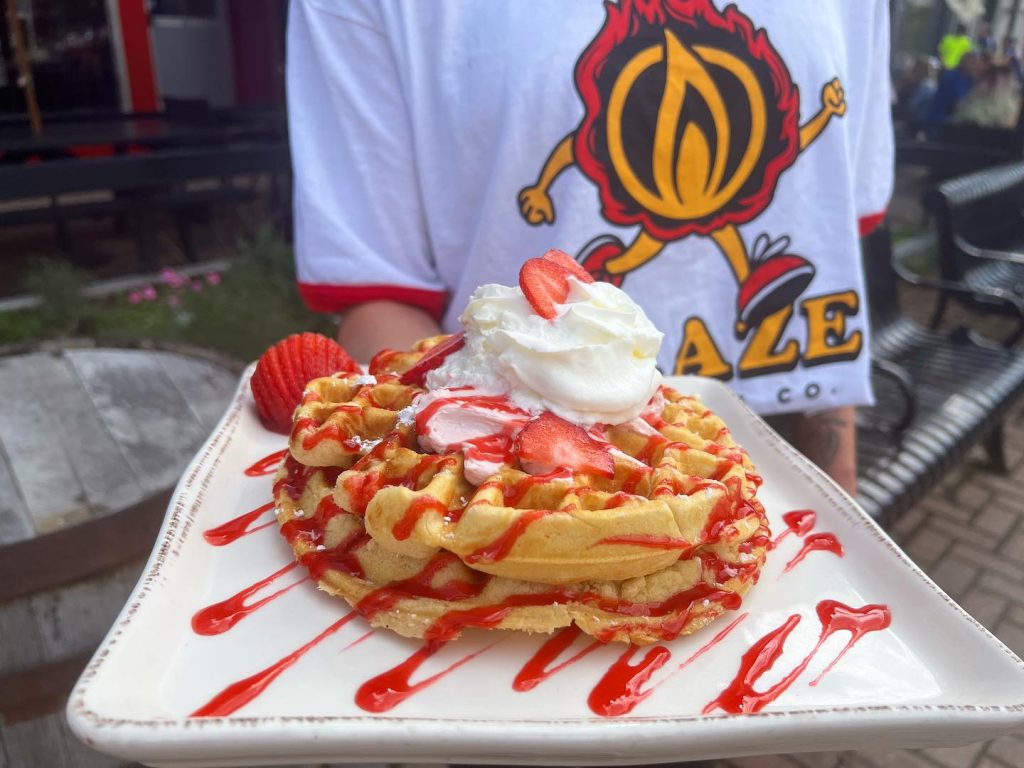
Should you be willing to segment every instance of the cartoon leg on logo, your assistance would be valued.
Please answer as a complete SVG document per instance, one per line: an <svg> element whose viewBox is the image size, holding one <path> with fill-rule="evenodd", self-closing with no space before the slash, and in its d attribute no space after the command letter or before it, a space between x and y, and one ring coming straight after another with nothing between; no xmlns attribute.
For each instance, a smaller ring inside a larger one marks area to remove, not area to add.
<svg viewBox="0 0 1024 768"><path fill-rule="evenodd" d="M708 0L624 0L608 7L607 22L576 63L575 82L587 112L578 128L560 141L547 160L536 183L522 190L518 199L522 216L531 226L555 222L555 212L549 189L559 174L574 163L599 189L604 219L621 226L640 225L640 231L628 246L611 234L594 237L577 258L596 277L621 286L625 276L658 256L666 244L693 234L711 237L723 254L739 286L736 331L741 336L769 315L791 303L809 285L815 270L808 260L786 251L790 238L773 241L763 234L750 253L737 227L756 218L770 203L780 175L821 134L832 117L841 117L846 111L845 94L838 78L826 83L820 94L820 109L803 125L799 126L799 94L786 68L765 34L732 5L721 15Z"/></svg>

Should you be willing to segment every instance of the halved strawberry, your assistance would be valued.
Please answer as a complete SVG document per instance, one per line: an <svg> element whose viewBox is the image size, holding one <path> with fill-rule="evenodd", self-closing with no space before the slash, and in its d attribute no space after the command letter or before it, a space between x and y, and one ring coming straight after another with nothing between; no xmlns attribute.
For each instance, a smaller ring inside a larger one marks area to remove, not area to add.
<svg viewBox="0 0 1024 768"><path fill-rule="evenodd" d="M523 465L532 465L542 474L558 468L590 472L607 477L614 477L614 463L607 446L598 442L581 427L562 419L549 411L545 411L540 416L526 424L517 436L514 450Z"/></svg>
<svg viewBox="0 0 1024 768"><path fill-rule="evenodd" d="M569 289L567 277L568 273L565 269L553 261L540 258L533 258L524 262L519 274L519 283L527 300L538 315L550 320L557 316L556 305L564 303L569 293Z"/></svg>
<svg viewBox="0 0 1024 768"><path fill-rule="evenodd" d="M595 283L594 278L577 262L567 253L558 249L550 249L541 257L545 260L550 261L562 267L571 275L584 283Z"/></svg>
<svg viewBox="0 0 1024 768"><path fill-rule="evenodd" d="M303 333L290 336L271 347L261 356L250 380L250 385L260 417L266 427L274 431L286 433L290 431L293 412L300 402L307 383L312 379L340 372L359 372L359 367L340 344L322 335L313 333Z"/></svg>
<svg viewBox="0 0 1024 768"><path fill-rule="evenodd" d="M426 373L439 367L449 355L461 349L465 343L465 332L459 332L450 336L445 340L429 349L414 365L400 376L400 383L410 385L423 386Z"/></svg>

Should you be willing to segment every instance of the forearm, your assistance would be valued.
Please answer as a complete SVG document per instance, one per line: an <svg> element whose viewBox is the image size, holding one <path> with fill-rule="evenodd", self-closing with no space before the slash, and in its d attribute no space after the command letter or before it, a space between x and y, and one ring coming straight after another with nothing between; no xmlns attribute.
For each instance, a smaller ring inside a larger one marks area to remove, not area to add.
<svg viewBox="0 0 1024 768"><path fill-rule="evenodd" d="M442 333L438 323L429 313L420 308L392 301L372 301L352 307L344 313L338 329L338 339L354 359L365 364L382 348L407 349L417 340Z"/></svg>
<svg viewBox="0 0 1024 768"><path fill-rule="evenodd" d="M820 412L812 415L794 414L792 425L793 442L808 458L825 471L852 495L856 493L856 438L854 408L848 406Z"/></svg>

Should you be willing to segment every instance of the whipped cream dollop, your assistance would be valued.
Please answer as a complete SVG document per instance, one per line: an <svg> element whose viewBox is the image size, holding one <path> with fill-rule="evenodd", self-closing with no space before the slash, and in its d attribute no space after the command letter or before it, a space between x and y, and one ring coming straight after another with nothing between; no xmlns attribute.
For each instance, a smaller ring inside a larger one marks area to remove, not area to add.
<svg viewBox="0 0 1024 768"><path fill-rule="evenodd" d="M514 405L535 413L548 409L567 421L583 425L599 423L616 424L632 420L641 413L662 381L655 360L663 337L629 295L612 285L604 282L584 283L570 276L570 293L553 320L544 319L535 312L520 288L492 284L481 286L473 293L461 318L465 331L465 346L426 376L428 389L470 387L489 392L503 392Z"/></svg>

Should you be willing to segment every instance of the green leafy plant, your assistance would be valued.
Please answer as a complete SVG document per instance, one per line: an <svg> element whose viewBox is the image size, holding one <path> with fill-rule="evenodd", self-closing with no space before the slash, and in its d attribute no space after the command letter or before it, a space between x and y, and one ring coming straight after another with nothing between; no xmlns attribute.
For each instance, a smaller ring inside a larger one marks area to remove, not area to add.
<svg viewBox="0 0 1024 768"><path fill-rule="evenodd" d="M43 304L36 310L0 313L0 344L49 338L76 333L103 339L143 338L184 341L210 348L244 361L254 359L275 342L289 334L309 330L334 335L333 318L306 310L298 294L291 247L267 228L239 246L238 256L224 272L211 271L191 277L171 268L163 269L158 280L120 295L91 300L81 296L87 274L61 262L42 262L26 276L25 288L43 296Z"/></svg>
<svg viewBox="0 0 1024 768"><path fill-rule="evenodd" d="M89 280L89 273L63 261L37 258L30 261L21 282L22 287L29 293L38 295L42 302L38 311L40 324L52 336L63 336L77 333L86 311L87 300L81 292Z"/></svg>

